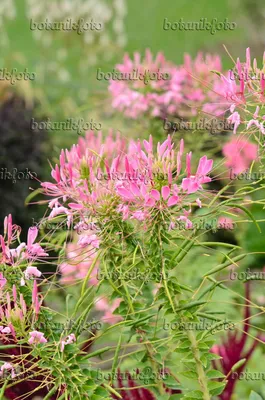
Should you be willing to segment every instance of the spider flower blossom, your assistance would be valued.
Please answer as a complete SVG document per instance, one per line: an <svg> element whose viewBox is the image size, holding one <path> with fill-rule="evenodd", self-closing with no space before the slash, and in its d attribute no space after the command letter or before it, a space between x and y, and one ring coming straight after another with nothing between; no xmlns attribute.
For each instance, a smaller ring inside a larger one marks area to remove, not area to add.
<svg viewBox="0 0 265 400"><path fill-rule="evenodd" d="M10 248L19 237L21 231L20 227L12 223L12 216L10 215L4 219L4 236L0 234L0 243L1 255L0 253L1 262L13 265L20 262L24 260L31 262L40 257L45 257L49 254L45 252L39 243L35 243L38 233L38 229L34 227L29 228L28 232L27 243L22 242L15 248Z"/></svg>
<svg viewBox="0 0 265 400"><path fill-rule="evenodd" d="M78 144L73 146L70 151L62 151L60 157L60 166L56 165L51 174L56 183L44 182L42 185L46 194L55 198L48 204L51 209L50 219L55 216L65 214L67 217L69 228L73 219L73 215L77 210L81 215L85 208L89 208L91 215L95 213L95 209L105 201L111 200L114 186L111 183L106 186L102 185L98 177L102 172L102 167L106 169L109 174L115 171L122 165L124 146L124 142L118 135L113 140L111 132L103 144L100 140L95 138L94 134L91 132L87 134L86 139L80 138ZM67 206L63 205L68 199L70 201ZM111 167L108 166L111 162Z"/></svg>
<svg viewBox="0 0 265 400"><path fill-rule="evenodd" d="M0 323L6 326L0 326L0 334L11 334L15 338L17 333L19 333L21 328L25 327L29 317L30 313L30 308L27 304L22 293L18 296L16 287L17 286L13 285L12 292L11 294L8 290L3 297L2 295L0 306ZM39 318L38 316L42 302L42 299L38 293L37 284L35 280L32 291L32 296L31 309L34 313L35 317Z"/></svg>
<svg viewBox="0 0 265 400"><path fill-rule="evenodd" d="M123 213L123 218L133 218L141 220L143 215L147 218L152 216L153 209L164 210L176 206L180 215L186 214L185 206L190 207L191 200L188 195L203 189L202 184L210 182L211 178L208 175L212 169L213 161L208 160L206 156L201 158L195 175L191 175L191 161L192 153L188 154L186 160L186 167L187 177L181 177L182 163L182 157L184 149L184 143L182 139L180 143L179 151L175 152L170 136L165 140L162 144L158 143L156 152L153 151L152 136L148 142L144 140L142 149L140 142L134 144L135 152L125 158L125 167L128 174L136 170L144 173L150 178L146 183L140 180L133 182L125 182L117 185L116 190L123 202L123 208L119 208ZM140 209L143 214L139 214Z"/></svg>
<svg viewBox="0 0 265 400"><path fill-rule="evenodd" d="M182 158L184 150L184 141L180 140L179 151L175 151L170 135L162 144L158 143L156 150L154 149L152 135L148 141L144 140L142 145L139 141L130 143L127 153L121 153L113 157L112 161L105 160L102 164L102 157L89 153L89 143L88 146L87 157L80 162L78 150L75 154L75 162L66 162L65 157L68 153L63 151L60 158L61 166L56 166L52 173L56 183L44 183L43 186L47 194L56 197L50 202L51 214L55 211L66 215L72 219L78 217L80 222L91 219L104 224L113 215L120 216L123 220L130 219L135 219L139 221L144 221L150 219L154 210L160 210L169 209L176 206L179 214L187 216L185 207L190 208L190 204L193 199L189 195L202 190L202 185L211 181L209 174L212 168L213 161L204 156L200 159L196 174L191 174L191 153L187 154L186 168L187 176L183 178ZM81 236L78 243L80 247L87 246L98 248L100 244L99 237L93 233ZM106 173L106 179L103 181L97 177L102 176L104 169ZM126 179L116 179L116 177L123 174ZM198 197L197 204L201 204ZM63 204L58 202L63 200ZM102 154L102 150L98 152Z"/></svg>
<svg viewBox="0 0 265 400"><path fill-rule="evenodd" d="M5 285L7 281L2 273L0 273L0 289L2 289Z"/></svg>
<svg viewBox="0 0 265 400"><path fill-rule="evenodd" d="M33 331L29 333L30 337L30 340L29 338L28 342L30 345L36 344L45 343L47 342L47 339L45 338L43 333L38 331Z"/></svg>
<svg viewBox="0 0 265 400"><path fill-rule="evenodd" d="M15 369L13 365L10 363L6 362L1 366L0 371L0 377L7 375L5 371L9 371L7 372L11 373L11 377L13 380L16 376Z"/></svg>
<svg viewBox="0 0 265 400"><path fill-rule="evenodd" d="M232 174L237 175L246 170L250 167L252 161L256 160L258 156L258 146L255 144L243 139L234 138L223 146L223 153L226 158L225 165L230 169Z"/></svg>
<svg viewBox="0 0 265 400"><path fill-rule="evenodd" d="M265 101L265 51L263 57L263 64L262 68L258 68L258 64L256 59L251 62L250 48L246 48L246 62L242 63L238 57L233 70L230 70L228 76L221 75L221 79L223 86L223 93L227 100L231 103L230 110L231 114L228 120L234 124L234 133L236 133L237 128L240 124L243 124L245 129L251 133L265 135L264 121L265 117L260 111ZM257 106L254 112L253 110L253 106Z"/></svg>
<svg viewBox="0 0 265 400"><path fill-rule="evenodd" d="M61 341L61 345L60 349L62 353L63 352L66 345L71 344L77 341L76 340L75 334L70 334L66 339Z"/></svg>
<svg viewBox="0 0 265 400"><path fill-rule="evenodd" d="M213 106L220 98L219 94L212 90L217 84L218 79L216 75L212 73L212 69L220 72L222 68L220 59L218 56L207 54L204 56L200 52L193 61L189 55L185 55L184 64L177 66L167 61L162 53L158 53L155 59L151 54L150 50L146 50L145 56L142 61L139 53L135 53L132 60L126 53L122 64L115 65L118 71L123 73L132 74L132 79L122 80L111 80L109 88L112 98L112 107L125 114L129 118L135 119L142 115L148 115L154 117L164 117L169 115L186 117L191 116L196 116L198 111L198 107L202 107L208 112L221 107L218 105ZM133 72L137 70L141 73L149 70L151 74L155 72L167 73L170 79L156 79L146 82L142 80L134 78Z"/></svg>
<svg viewBox="0 0 265 400"><path fill-rule="evenodd" d="M150 50L146 50L145 56L141 63L141 57L139 53L134 53L134 58L130 59L126 53L122 64L116 65L116 70L124 74L128 74L129 79L125 80L111 80L109 90L112 96L112 106L122 112L124 111L126 116L134 119L141 115L149 112L154 116L160 115L162 106L172 100L179 102L181 101L180 88L181 90L180 82L184 79L184 74L179 72L180 75L177 79L177 70L170 63L166 62L164 55L159 52L154 60ZM173 70L175 74L174 85L175 92L166 100L166 94L170 89L170 80ZM137 79L133 76L136 70L140 76L141 74L145 76L145 80ZM168 79L159 79L159 74L167 74ZM157 79L147 79L153 74L157 75Z"/></svg>

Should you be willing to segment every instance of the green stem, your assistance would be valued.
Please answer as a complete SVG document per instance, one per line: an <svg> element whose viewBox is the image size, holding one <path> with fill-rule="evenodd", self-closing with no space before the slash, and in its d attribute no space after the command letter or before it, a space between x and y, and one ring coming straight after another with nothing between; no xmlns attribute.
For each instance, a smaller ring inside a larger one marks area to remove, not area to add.
<svg viewBox="0 0 265 400"><path fill-rule="evenodd" d="M197 344L196 337L193 332L188 330L187 335L191 343L191 348L196 364L198 376L198 380L203 393L203 399L206 400L211 400L211 397L208 388L207 384L207 380L202 363L201 362L200 356L200 352Z"/></svg>

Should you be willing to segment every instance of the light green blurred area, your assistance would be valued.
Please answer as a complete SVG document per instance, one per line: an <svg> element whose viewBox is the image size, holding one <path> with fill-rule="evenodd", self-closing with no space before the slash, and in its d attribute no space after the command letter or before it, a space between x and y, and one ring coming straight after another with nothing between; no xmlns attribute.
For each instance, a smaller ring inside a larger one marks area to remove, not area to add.
<svg viewBox="0 0 265 400"><path fill-rule="evenodd" d="M126 26L128 41L125 50L130 52L137 51L143 53L146 48L150 48L155 54L158 51L163 51L168 59L178 63L182 62L184 52L187 52L194 56L200 50L204 51L215 52L221 55L224 61L224 64L227 68L230 64L229 60L224 51L223 46L224 44L234 56L243 56L246 47L250 44L252 39L249 31L242 18L247 11L242 7L237 9L230 0L221 0L217 2L206 0L189 1L183 0L127 0L127 5L128 11L126 19ZM9 23L9 27L8 31L10 39L12 52L21 51L33 65L41 55L39 46L32 38L29 28L29 22L25 15L25 9L24 0L16 0L18 13L16 21ZM198 21L202 18L207 18L208 22L217 17L217 22L223 22L227 17L230 22L234 22L238 25L235 30L219 31L212 35L209 31L175 31L171 30L167 31L163 31L163 22L165 18L172 22L179 21L181 17L185 22L192 21ZM56 48L56 42L52 45ZM39 0L42 1L51 1L49 0Z"/></svg>

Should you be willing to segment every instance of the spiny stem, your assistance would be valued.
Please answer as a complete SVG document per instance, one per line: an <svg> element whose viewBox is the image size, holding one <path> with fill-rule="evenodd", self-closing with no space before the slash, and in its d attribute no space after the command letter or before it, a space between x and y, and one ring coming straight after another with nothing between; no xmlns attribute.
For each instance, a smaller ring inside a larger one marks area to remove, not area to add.
<svg viewBox="0 0 265 400"><path fill-rule="evenodd" d="M191 343L191 347L192 351L196 364L198 376L198 380L203 393L203 399L206 400L211 400L211 397L208 388L207 384L207 380L203 366L200 357L200 353L197 342L196 337L193 332L188 330L187 335Z"/></svg>
<svg viewBox="0 0 265 400"><path fill-rule="evenodd" d="M170 292L167 285L165 266L165 263L163 255L163 245L161 237L160 225L159 227L158 234L159 243L159 247L161 260L162 268L163 284L168 298L173 311L175 314L175 306L170 294Z"/></svg>

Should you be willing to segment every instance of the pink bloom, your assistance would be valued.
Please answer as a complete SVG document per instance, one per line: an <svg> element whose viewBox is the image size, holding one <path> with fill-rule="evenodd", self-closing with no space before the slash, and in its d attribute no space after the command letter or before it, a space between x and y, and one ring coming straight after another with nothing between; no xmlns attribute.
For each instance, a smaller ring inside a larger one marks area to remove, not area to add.
<svg viewBox="0 0 265 400"><path fill-rule="evenodd" d="M5 328L2 326L0 326L0 333L5 334L10 334L11 333L11 329L9 327L5 327Z"/></svg>
<svg viewBox="0 0 265 400"><path fill-rule="evenodd" d="M222 229L226 229L230 230L234 228L234 222L231 218L225 217L219 217L218 220L218 225L222 227L224 228Z"/></svg>
<svg viewBox="0 0 265 400"><path fill-rule="evenodd" d="M83 247L90 245L93 247L98 249L100 244L100 241L97 236L98 235L92 234L88 235L80 235L80 237L78 241L78 246L79 244L82 248Z"/></svg>
<svg viewBox="0 0 265 400"><path fill-rule="evenodd" d="M64 349L65 345L71 344L75 342L76 342L76 338L74 334L70 334L66 339L67 340L62 340L61 343L61 352L65 350Z"/></svg>
<svg viewBox="0 0 265 400"><path fill-rule="evenodd" d="M191 221L185 216L179 216L181 217L177 218L177 220L185 222L185 229L192 229L193 227L193 225Z"/></svg>
<svg viewBox="0 0 265 400"><path fill-rule="evenodd" d="M34 344L45 343L47 342L46 338L45 338L43 333L38 331L33 331L29 333L30 337L30 340L29 338L28 342L30 345Z"/></svg>
<svg viewBox="0 0 265 400"><path fill-rule="evenodd" d="M199 208L203 207L202 206L201 200L198 198L196 200L197 205L198 203Z"/></svg>
<svg viewBox="0 0 265 400"><path fill-rule="evenodd" d="M11 363L6 362L1 366L0 371L0 377L5 375L5 371L11 371L11 376L13 380L16 376L15 372L14 367Z"/></svg>
<svg viewBox="0 0 265 400"><path fill-rule="evenodd" d="M33 277L39 277L41 276L41 272L36 268L38 267L34 267L30 266L29 267L28 266L24 272L25 278L27 279L31 279Z"/></svg>
<svg viewBox="0 0 265 400"><path fill-rule="evenodd" d="M237 129L241 122L240 120L240 116L238 112L234 112L234 113L230 115L227 119L227 121L228 121L234 124L234 126L233 133L236 134Z"/></svg>
<svg viewBox="0 0 265 400"><path fill-rule="evenodd" d="M182 189L188 193L188 194L193 193L201 189L202 189L202 184L207 183L211 181L211 178L206 175L211 171L213 164L213 160L209 160L208 161L207 156L204 156L200 159L196 174L189 177L182 180Z"/></svg>
<svg viewBox="0 0 265 400"><path fill-rule="evenodd" d="M44 251L41 246L37 243L34 243L36 239L38 234L38 230L37 227L32 227L28 229L27 246L27 250L25 254L25 257L30 259L32 258L39 257L43 257L48 256L48 254L44 252Z"/></svg>
<svg viewBox="0 0 265 400"><path fill-rule="evenodd" d="M252 143L247 140L234 138L229 142L224 145L223 149L223 153L226 158L225 165L231 169L232 174L238 174L246 170L250 166L252 161L257 159L258 155L258 146Z"/></svg>
<svg viewBox="0 0 265 400"><path fill-rule="evenodd" d="M34 308L36 316L38 317L39 311L40 311L41 303L39 300L38 295L38 289L36 280L34 280L33 288L32 293L32 304Z"/></svg>

